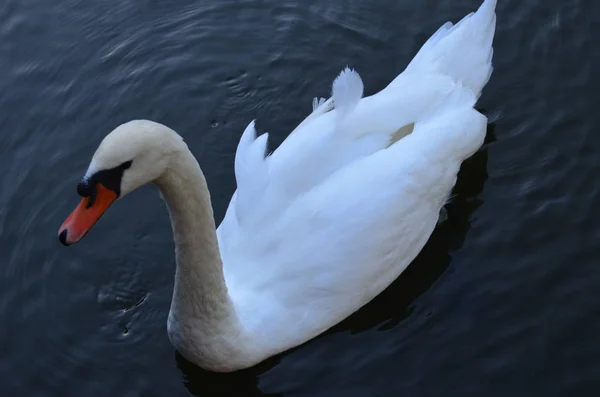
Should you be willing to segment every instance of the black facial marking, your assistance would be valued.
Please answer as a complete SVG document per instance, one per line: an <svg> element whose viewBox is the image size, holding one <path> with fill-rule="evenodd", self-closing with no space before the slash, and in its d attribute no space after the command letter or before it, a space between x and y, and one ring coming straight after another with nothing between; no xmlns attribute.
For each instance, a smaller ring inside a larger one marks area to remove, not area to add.
<svg viewBox="0 0 600 397"><path fill-rule="evenodd" d="M90 197L88 204L88 208L92 206L94 202L97 190L96 186L99 182L106 188L111 190L117 194L117 197L120 196L121 183L123 174L132 165L132 161L128 161L112 169L98 171L89 178L80 181L77 186L77 192L82 197Z"/></svg>

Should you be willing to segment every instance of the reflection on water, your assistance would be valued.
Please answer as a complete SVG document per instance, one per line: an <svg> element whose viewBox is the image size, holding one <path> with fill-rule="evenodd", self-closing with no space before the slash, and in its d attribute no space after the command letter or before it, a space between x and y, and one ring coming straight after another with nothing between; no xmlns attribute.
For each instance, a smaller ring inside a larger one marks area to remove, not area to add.
<svg viewBox="0 0 600 397"><path fill-rule="evenodd" d="M192 364L185 359L180 354L176 353L176 359L178 368L183 372L185 386L192 394L198 396L251 396L280 397L284 394L276 393L267 393L260 390L259 383L259 376L278 362L276 357L268 359L263 363L251 368L231 373L215 373L204 370Z"/></svg>

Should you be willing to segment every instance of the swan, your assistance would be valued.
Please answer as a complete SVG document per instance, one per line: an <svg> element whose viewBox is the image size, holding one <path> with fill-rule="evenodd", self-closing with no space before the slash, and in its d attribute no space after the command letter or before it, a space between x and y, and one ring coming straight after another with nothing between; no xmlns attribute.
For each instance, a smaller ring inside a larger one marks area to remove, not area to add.
<svg viewBox="0 0 600 397"><path fill-rule="evenodd" d="M266 155L268 133L258 136L252 120L242 134L236 150L234 164L237 186L221 224L216 229L208 186L199 165L180 135L166 126L147 120L134 120L118 126L101 141L76 189L82 200L59 228L58 238L65 246L81 241L112 203L144 184L154 183L166 204L174 236L176 264L173 294L166 329L172 345L189 361L212 372L228 372L246 368L310 340L355 312L393 282L408 266L428 240L455 183L461 163L482 147L488 119L473 108L491 74L496 0L485 0L477 11L468 15L455 25L447 21L424 44L407 67L380 92L363 98L363 83L357 71L346 68L333 80L331 99L314 99L313 110L272 154Z"/></svg>

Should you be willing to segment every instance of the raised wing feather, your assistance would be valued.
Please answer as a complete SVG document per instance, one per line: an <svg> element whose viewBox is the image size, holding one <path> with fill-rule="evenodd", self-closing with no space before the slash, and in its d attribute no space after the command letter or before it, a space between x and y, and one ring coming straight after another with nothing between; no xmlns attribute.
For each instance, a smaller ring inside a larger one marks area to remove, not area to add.
<svg viewBox="0 0 600 397"><path fill-rule="evenodd" d="M237 185L238 187L236 196L235 207L237 219L240 225L247 223L254 213L252 209L260 199L268 185L269 180L268 169L268 165L265 159L267 146L268 134L262 134L259 138L256 137L255 123L253 120L247 127L242 135L237 148L234 166Z"/></svg>

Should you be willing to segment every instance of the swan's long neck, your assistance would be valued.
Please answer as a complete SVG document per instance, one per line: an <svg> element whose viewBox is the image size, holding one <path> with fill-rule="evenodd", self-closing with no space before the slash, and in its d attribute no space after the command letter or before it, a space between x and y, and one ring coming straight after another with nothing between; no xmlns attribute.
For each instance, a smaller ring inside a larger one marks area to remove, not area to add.
<svg viewBox="0 0 600 397"><path fill-rule="evenodd" d="M170 338L179 351L190 360L198 362L214 359L214 354L222 354L231 347L216 343L210 339L217 337L222 338L229 334L240 335L240 326L226 286L208 188L203 174L195 158L187 148L176 155L171 166L155 183L158 187L167 205L171 220L176 252L176 270L172 303L169 315L168 329ZM212 345L223 352L206 351Z"/></svg>

